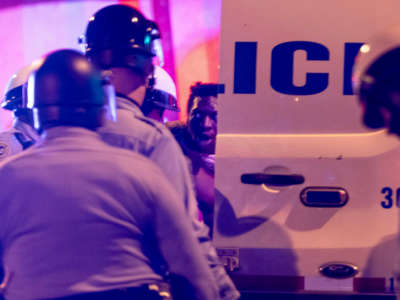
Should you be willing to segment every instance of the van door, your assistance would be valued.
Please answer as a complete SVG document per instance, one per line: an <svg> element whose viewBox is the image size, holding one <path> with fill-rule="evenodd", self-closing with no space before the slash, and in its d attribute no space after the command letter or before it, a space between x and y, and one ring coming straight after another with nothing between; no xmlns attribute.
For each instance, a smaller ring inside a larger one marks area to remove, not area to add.
<svg viewBox="0 0 400 300"><path fill-rule="evenodd" d="M351 87L351 75L354 59L363 42L375 33L399 21L400 2L395 0L380 1L376 0L360 1L337 0L333 1L307 0L300 1L282 0L223 0L222 12L219 82L225 85L225 93L219 96L219 112L216 160L216 199L214 229L214 243L240 289L253 290L281 290L381 292L393 291L397 249L398 214L397 210L400 204L400 141L382 131L367 131L360 123L361 112Z"/></svg>

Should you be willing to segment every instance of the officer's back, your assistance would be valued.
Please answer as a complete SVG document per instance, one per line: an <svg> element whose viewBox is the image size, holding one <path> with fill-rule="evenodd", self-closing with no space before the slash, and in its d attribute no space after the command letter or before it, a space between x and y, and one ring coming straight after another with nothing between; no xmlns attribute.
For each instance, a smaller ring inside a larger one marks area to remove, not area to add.
<svg viewBox="0 0 400 300"><path fill-rule="evenodd" d="M0 196L0 242L2 250L2 261L6 271L5 284L5 299L56 299L68 296L68 299L162 299L156 290L163 278L164 272L161 267L167 266L170 273L184 279L181 289L187 289L193 299L216 299L216 292L212 288L212 276L204 258L201 254L182 204L160 170L145 157L107 145L98 136L95 131L104 122L105 100L100 76L82 55L72 50L61 50L48 55L33 73L28 83L30 103L35 112L36 129L43 131L40 141L34 146L0 164L0 180L8 179L12 184L5 186Z"/></svg>

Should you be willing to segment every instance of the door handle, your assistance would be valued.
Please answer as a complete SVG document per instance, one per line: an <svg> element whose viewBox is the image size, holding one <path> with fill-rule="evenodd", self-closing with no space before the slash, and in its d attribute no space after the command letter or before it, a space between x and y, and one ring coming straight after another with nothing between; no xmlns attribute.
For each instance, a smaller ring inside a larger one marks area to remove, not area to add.
<svg viewBox="0 0 400 300"><path fill-rule="evenodd" d="M260 185L262 184L280 186L285 186L301 184L305 182L304 176L300 174L275 174L255 173L245 173L241 175L241 182L244 184L249 184Z"/></svg>

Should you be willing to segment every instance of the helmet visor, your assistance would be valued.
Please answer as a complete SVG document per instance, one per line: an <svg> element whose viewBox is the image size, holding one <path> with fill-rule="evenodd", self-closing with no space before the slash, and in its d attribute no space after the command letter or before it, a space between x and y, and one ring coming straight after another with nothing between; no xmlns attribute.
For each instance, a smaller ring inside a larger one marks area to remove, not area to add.
<svg viewBox="0 0 400 300"><path fill-rule="evenodd" d="M104 78L102 83L105 99L104 104L106 112L105 115L107 120L109 120L113 122L117 122L117 117L116 98L116 94L114 86L113 86L107 78Z"/></svg>

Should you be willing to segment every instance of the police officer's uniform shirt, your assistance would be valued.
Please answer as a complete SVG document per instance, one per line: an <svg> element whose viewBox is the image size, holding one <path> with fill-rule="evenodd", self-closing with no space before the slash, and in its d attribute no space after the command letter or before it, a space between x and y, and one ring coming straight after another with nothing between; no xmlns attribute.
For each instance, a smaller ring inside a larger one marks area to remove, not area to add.
<svg viewBox="0 0 400 300"><path fill-rule="evenodd" d="M135 151L149 158L158 165L178 193L179 196L185 204L188 213L192 219L192 223L204 254L207 258L220 292L221 299L228 300L239 299L239 294L220 262L215 250L208 236L208 227L198 221L199 212L193 186L190 172L185 158L180 147L177 143L169 130L162 124L144 116L139 107L129 100L121 97L117 97L117 123L109 122L99 130L102 139L111 145Z"/></svg>
<svg viewBox="0 0 400 300"><path fill-rule="evenodd" d="M110 145L132 150L149 158L160 167L176 190L191 214L197 217L197 205L195 201L191 201L191 197L194 197L193 192L190 174L185 164L182 151L169 131L163 124L144 116L139 107L126 98L117 97L117 122L109 122L99 130L102 139Z"/></svg>
<svg viewBox="0 0 400 300"><path fill-rule="evenodd" d="M0 133L0 161L1 161L8 157L16 154L22 151L30 146L38 139L38 135L34 129L29 125L17 119L14 119L11 129Z"/></svg>
<svg viewBox="0 0 400 300"><path fill-rule="evenodd" d="M49 130L46 136L41 138L36 145L0 164L0 182L6 182L0 194L0 241L3 265L10 278L5 294L8 300L20 300L43 299L136 286L162 278L155 272L163 262L162 255L171 272L182 276L194 286L196 299L218 299L217 291L213 287L213 277L205 259L198 246L183 205L159 168L143 156L105 144L96 133L82 128L56 127Z"/></svg>

